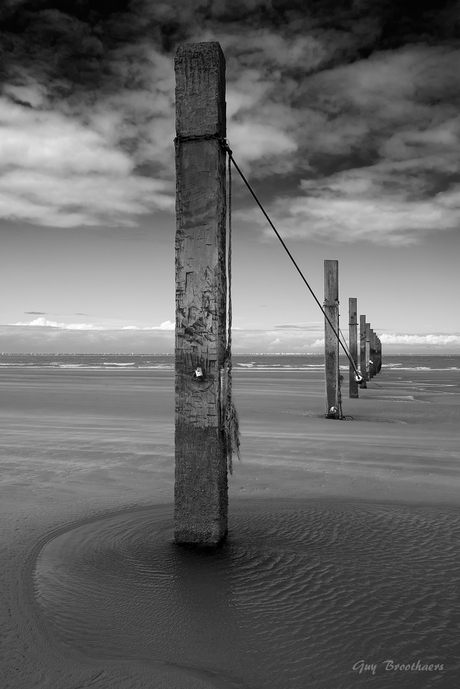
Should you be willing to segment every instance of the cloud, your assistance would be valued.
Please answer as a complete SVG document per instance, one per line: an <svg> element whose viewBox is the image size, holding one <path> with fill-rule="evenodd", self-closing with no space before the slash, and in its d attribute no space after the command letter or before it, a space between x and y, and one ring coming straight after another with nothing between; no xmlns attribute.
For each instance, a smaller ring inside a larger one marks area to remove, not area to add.
<svg viewBox="0 0 460 689"><path fill-rule="evenodd" d="M363 240L377 244L393 246L405 246L419 242L423 236L437 231L450 230L458 227L460 221L459 198L458 192L424 201L413 201L395 198L382 198L376 194L367 198L358 193L339 194L335 197L301 197L280 200L274 203L271 210L271 217L282 236L301 239L314 239L319 241L356 242ZM272 237L272 230L266 229L266 223L252 210L244 215L263 227L267 237Z"/></svg>
<svg viewBox="0 0 460 689"><path fill-rule="evenodd" d="M423 345L433 347L460 346L460 335L454 334L431 334L419 335L397 334L381 334L379 337L383 345Z"/></svg>
<svg viewBox="0 0 460 689"><path fill-rule="evenodd" d="M174 204L170 182L137 174L134 169L135 161L112 142L109 134L99 132L62 113L39 110L12 102L4 97L0 99L0 157L3 173L0 179L0 216L45 225L67 227L82 225L135 225L135 216L148 213L156 209L171 210Z"/></svg>
<svg viewBox="0 0 460 689"><path fill-rule="evenodd" d="M175 330L175 324L172 322L168 320L160 324L159 328L160 330L171 331Z"/></svg>
<svg viewBox="0 0 460 689"><path fill-rule="evenodd" d="M2 164L7 167L18 165L25 168L39 169L62 174L107 173L125 175L131 171L132 163L126 154L109 146L99 133L60 113L40 110L28 105L20 105L4 97L0 101L0 119L3 135L0 139L0 153ZM10 86L9 93L14 90Z"/></svg>
<svg viewBox="0 0 460 689"><path fill-rule="evenodd" d="M0 326L0 352L112 352L161 353L174 351L174 332L173 325L169 320L159 326L147 328L105 328L84 324L77 325L57 323L43 319L36 319L35 323ZM295 329L243 330L235 330L233 334L233 353L293 353L309 355L322 354L324 350L323 328L319 325L316 331ZM457 353L460 342L460 334L378 334L386 352L394 351L411 353L415 350L419 353Z"/></svg>
<svg viewBox="0 0 460 689"><path fill-rule="evenodd" d="M135 226L139 216L174 209L174 150L174 77L172 55L162 55L161 49L145 37L149 29L135 11L121 11L121 6L106 11L70 5L67 12L59 11L50 3L42 2L39 8L26 0L4 11L9 14L8 30L3 30L3 63L5 71L0 100L0 217L59 227L90 226Z"/></svg>
<svg viewBox="0 0 460 689"><path fill-rule="evenodd" d="M71 330L102 330L103 328L97 325L80 323L81 324L75 324L57 323L57 322L48 320L43 317L40 317L27 323L21 322L16 323L13 325L20 326L41 327L62 329Z"/></svg>
<svg viewBox="0 0 460 689"><path fill-rule="evenodd" d="M0 165L0 217L65 228L84 225L135 226L142 215L174 209L174 87L173 54L179 42L218 39L226 53L228 84L228 133L235 155L252 179L267 180L270 206L288 236L354 242L363 240L397 246L419 241L426 234L458 226L456 175L460 174L458 50L450 46L455 26L453 4L399 3L312 3L307 8L296 0L276 4L268 0L147 2L143 0L92 7L86 3L67 4L65 13L50 0L38 4L27 0L7 4L1 44L5 75L0 103ZM298 188L285 194L276 181L287 174Z"/></svg>
<svg viewBox="0 0 460 689"><path fill-rule="evenodd" d="M324 352L325 343L323 334L325 329L322 323L317 326L303 329L294 329L290 327L282 329L278 327L274 330L243 330L233 333L233 352L286 352L311 354ZM413 344L420 350L426 352L435 351L439 353L440 349L452 352L458 351L460 343L460 335L456 334L378 334L384 348L394 351L394 345L399 346L399 351L409 350ZM341 348L340 355L345 355Z"/></svg>
<svg viewBox="0 0 460 689"><path fill-rule="evenodd" d="M24 313L28 315L46 315L46 312L30 311L25 311Z"/></svg>
<svg viewBox="0 0 460 689"><path fill-rule="evenodd" d="M289 352L306 353L310 352L313 344L323 330L324 326L320 323L315 329L314 325L310 328L293 328L289 326L285 329L278 326L274 329L264 330L249 330L243 329L235 331L232 339L234 352Z"/></svg>
<svg viewBox="0 0 460 689"><path fill-rule="evenodd" d="M295 141L274 125L266 124L260 122L247 120L241 123L230 124L231 146L236 159L240 162L258 161L265 157L284 155L294 152L297 148Z"/></svg>
<svg viewBox="0 0 460 689"><path fill-rule="evenodd" d="M66 330L109 330L114 331L118 329L122 330L143 331L153 330L162 331L175 331L175 324L171 321L168 320L162 323L158 326L149 326L145 327L139 326L123 326L119 328L107 327L92 324L82 323L60 323L53 321L51 321L43 317L40 317L29 322L19 322L12 325L21 326L48 328L56 328ZM36 312L28 312L32 314Z"/></svg>
<svg viewBox="0 0 460 689"><path fill-rule="evenodd" d="M418 242L426 235L457 228L460 221L459 187L460 163L460 89L456 75L460 52L446 46L407 46L396 51L378 52L366 59L320 72L304 80L298 100L299 113L304 112L303 122L293 136L298 143L297 158L304 153L309 165L308 175L299 181L297 193L275 194L268 211L284 236L325 241L348 242L367 241L383 245L402 246ZM257 209L241 212L239 216L263 226L268 236L271 232Z"/></svg>
<svg viewBox="0 0 460 689"><path fill-rule="evenodd" d="M135 326L125 326L121 329L126 330L150 330L171 331L175 331L175 324L169 320L162 323L158 326L149 326L145 327Z"/></svg>
<svg viewBox="0 0 460 689"><path fill-rule="evenodd" d="M37 170L16 169L4 173L0 180L0 214L4 217L25 220L43 225L66 227L81 225L103 225L132 226L136 224L132 217L150 211L154 205L159 209L170 209L173 204L172 198L166 193L169 184L146 177L136 176L126 177L94 174L61 176Z"/></svg>
<svg viewBox="0 0 460 689"><path fill-rule="evenodd" d="M172 353L174 349L174 334L170 331L155 330L134 332L122 330L90 329L74 329L55 327L0 326L0 351L16 353L25 352L48 353L52 352L73 353L77 352L86 353Z"/></svg>
<svg viewBox="0 0 460 689"><path fill-rule="evenodd" d="M318 339L314 341L311 345L312 348L324 348L325 344L325 341L323 337L322 339Z"/></svg>

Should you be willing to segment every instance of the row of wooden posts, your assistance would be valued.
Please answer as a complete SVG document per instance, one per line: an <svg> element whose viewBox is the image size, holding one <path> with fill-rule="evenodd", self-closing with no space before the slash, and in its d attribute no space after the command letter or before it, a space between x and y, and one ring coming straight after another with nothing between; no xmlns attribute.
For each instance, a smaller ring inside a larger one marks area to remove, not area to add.
<svg viewBox="0 0 460 689"><path fill-rule="evenodd" d="M339 338L340 334L339 311L339 265L337 260L324 260L324 302L325 324L325 371L326 393L326 418L343 419L341 391L341 376L339 366L340 345ZM382 346L379 338L372 328L365 315L360 315L359 326L359 347L358 343L358 329L357 298L349 298L349 337L348 354L350 359L349 364L349 398L359 398L359 388L366 388L368 381L380 372L382 364Z"/></svg>
<svg viewBox="0 0 460 689"><path fill-rule="evenodd" d="M226 198L226 148L225 58L218 42L179 45L175 61L176 83L176 307L175 372L175 448L174 537L177 544L213 546L226 539L228 520L228 487L227 478L228 436L225 419L228 363L227 339ZM339 326L338 299L338 261L326 261L326 289L324 310L328 317L325 330L327 414L339 419L340 400L339 345L337 334ZM378 371L380 344L366 320L361 315L360 362L364 383ZM350 308L350 347L357 361L356 298ZM357 396L359 390L352 380L350 395Z"/></svg>

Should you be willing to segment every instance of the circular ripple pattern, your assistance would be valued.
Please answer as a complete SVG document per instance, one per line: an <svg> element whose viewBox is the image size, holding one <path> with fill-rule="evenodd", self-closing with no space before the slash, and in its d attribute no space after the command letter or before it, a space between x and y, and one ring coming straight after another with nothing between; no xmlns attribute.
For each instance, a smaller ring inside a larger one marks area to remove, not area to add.
<svg viewBox="0 0 460 689"><path fill-rule="evenodd" d="M364 687L371 680L373 688L454 687L460 677L458 637L460 621L459 553L460 513L457 509L319 501L232 501L228 542L217 551L192 550L175 546L172 541L172 506L160 506L124 513L77 526L47 543L38 557L35 574L36 595L51 631L63 645L88 657L114 661L160 663L200 675L215 687L290 689ZM407 666L404 670L387 669L386 660ZM377 667L359 672L359 661ZM419 669L429 664L443 664L442 669Z"/></svg>

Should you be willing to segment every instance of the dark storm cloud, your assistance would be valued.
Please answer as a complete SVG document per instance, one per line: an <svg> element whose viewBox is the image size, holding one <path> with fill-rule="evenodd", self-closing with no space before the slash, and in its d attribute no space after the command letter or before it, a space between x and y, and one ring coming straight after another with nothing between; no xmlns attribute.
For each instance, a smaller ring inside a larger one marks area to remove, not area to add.
<svg viewBox="0 0 460 689"><path fill-rule="evenodd" d="M341 0L236 0L116 1L72 0L65 1L11 0L0 9L2 92L0 100L0 158L5 170L0 182L0 215L40 224L70 227L84 224L136 226L136 216L161 210L173 211L174 55L177 44L184 41L219 40L227 57L229 138L236 156L254 178L266 179L273 210L280 216L287 233L302 237L306 226L310 237L323 234L351 241L363 236L363 226L374 227L372 241L403 243L432 228L449 229L457 222L460 147L458 121L459 3L450 1ZM295 184L286 195L278 193L275 179L290 175ZM376 202L379 222L373 222Z"/></svg>
<svg viewBox="0 0 460 689"><path fill-rule="evenodd" d="M155 34L145 40L149 27L143 25L140 14L126 2L104 3L92 2L30 2L12 2L2 9L2 96L0 102L0 125L2 129L2 160L5 170L0 186L0 212L3 217L19 218L40 224L64 226L112 224L133 227L136 215L159 209L169 210L174 207L168 175L158 176L170 162L171 153L166 154L166 145L171 149L172 127L168 127L172 105L172 76L170 60L164 60L154 45ZM153 161L149 175L137 174L145 159Z"/></svg>
<svg viewBox="0 0 460 689"><path fill-rule="evenodd" d="M151 2L147 0L119 0L108 3L101 0L22 0L10 1L0 10L2 43L1 53L4 76L20 81L32 76L57 99L82 97L84 92L99 97L100 91L109 93L123 88L136 89L149 86L149 80L143 68L147 66L142 58L146 43L164 56L172 54L179 42L194 39L207 33L219 36L228 44L230 65L236 59L239 68L262 68L268 73L273 65L303 76L313 69L366 57L376 50L397 48L408 43L440 43L460 36L458 3L445 0L413 2L316 0L307 4L302 0L240 0L234 1L184 0L168 2ZM290 42L295 49L307 36L320 44L316 58L303 63L297 58L308 57L298 48L289 52L282 42L276 42L260 61L261 37L277 35Z"/></svg>

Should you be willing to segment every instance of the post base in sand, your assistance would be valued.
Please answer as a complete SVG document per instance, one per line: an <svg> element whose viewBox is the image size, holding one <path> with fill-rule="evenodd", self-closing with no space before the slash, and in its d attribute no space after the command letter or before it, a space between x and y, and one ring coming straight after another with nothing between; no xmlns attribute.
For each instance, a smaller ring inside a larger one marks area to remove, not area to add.
<svg viewBox="0 0 460 689"><path fill-rule="evenodd" d="M203 533L198 535L188 529L184 529L182 530L178 530L174 532L174 543L182 547L197 549L208 549L217 548L225 543L227 536L227 530L223 534Z"/></svg>

